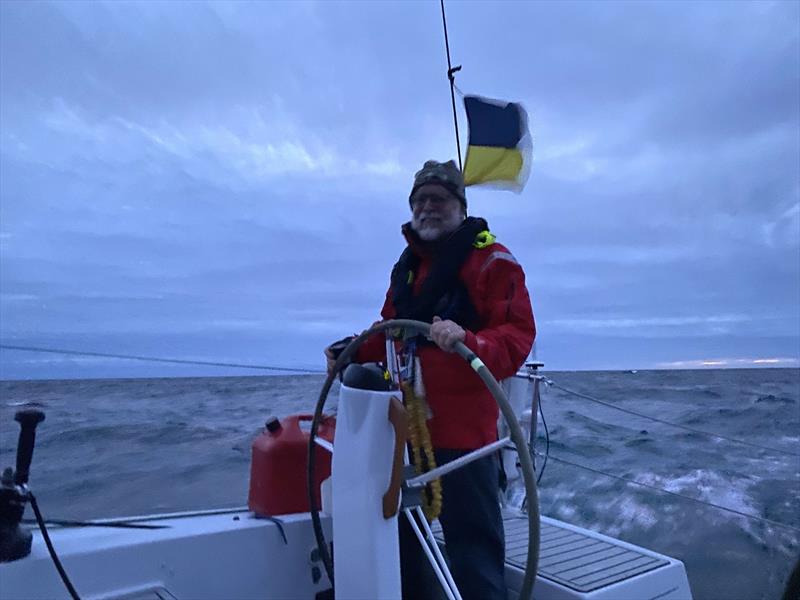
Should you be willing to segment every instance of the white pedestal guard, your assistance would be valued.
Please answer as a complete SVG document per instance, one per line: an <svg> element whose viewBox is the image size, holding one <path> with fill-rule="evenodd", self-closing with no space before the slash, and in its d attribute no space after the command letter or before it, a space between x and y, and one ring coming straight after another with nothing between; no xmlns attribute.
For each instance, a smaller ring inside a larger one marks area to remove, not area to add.
<svg viewBox="0 0 800 600"><path fill-rule="evenodd" d="M401 587L397 514L387 519L383 514L383 497L390 483L396 435L388 418L390 402L400 392L368 391L342 386L340 391L336 433L331 475L334 537L334 573L336 584L336 596L340 598L373 600L401 598Z"/></svg>

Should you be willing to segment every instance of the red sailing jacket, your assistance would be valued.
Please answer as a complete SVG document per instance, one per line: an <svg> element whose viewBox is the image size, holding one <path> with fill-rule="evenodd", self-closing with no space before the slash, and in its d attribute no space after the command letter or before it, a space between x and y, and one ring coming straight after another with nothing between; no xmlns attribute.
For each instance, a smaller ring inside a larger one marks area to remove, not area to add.
<svg viewBox="0 0 800 600"><path fill-rule="evenodd" d="M465 345L482 360L498 381L514 375L524 362L532 346L535 335L535 324L523 270L509 251L501 244L495 243L483 248L472 248L458 274L478 315L478 327L466 333ZM433 344L416 348L420 361L427 402L432 412L428 424L434 448L474 449L496 440L499 410L495 400L473 369L458 354L445 352ZM385 361L385 337L377 334L362 344L357 355L357 362ZM421 261L414 278L414 294L418 293L431 268L431 259L413 240L406 236L412 250L421 257ZM390 286L381 314L384 320L395 318L395 310Z"/></svg>

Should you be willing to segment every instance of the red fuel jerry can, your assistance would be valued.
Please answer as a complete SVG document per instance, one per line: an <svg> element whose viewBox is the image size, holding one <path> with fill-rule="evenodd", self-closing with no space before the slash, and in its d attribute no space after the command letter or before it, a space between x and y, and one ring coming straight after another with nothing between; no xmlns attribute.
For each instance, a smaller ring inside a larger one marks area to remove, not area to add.
<svg viewBox="0 0 800 600"><path fill-rule="evenodd" d="M309 511L307 484L307 465L309 433L300 427L300 421L312 421L312 415L292 415L280 420L272 416L267 422L264 432L257 437L252 446L252 455L248 504L250 510L259 515L270 516L304 512ZM320 507L320 483L331 474L331 453L317 445L315 472L315 490L317 507ZM318 436L333 443L335 429L335 417L323 417L318 429Z"/></svg>

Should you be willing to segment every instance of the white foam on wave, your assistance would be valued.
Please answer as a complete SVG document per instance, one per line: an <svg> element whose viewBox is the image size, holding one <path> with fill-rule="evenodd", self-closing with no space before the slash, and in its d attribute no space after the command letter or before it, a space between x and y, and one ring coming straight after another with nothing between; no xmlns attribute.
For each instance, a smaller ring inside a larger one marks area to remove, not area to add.
<svg viewBox="0 0 800 600"><path fill-rule="evenodd" d="M556 510L557 514L560 519L568 522L575 519L578 513L577 509L575 505L570 503L561 503L556 506Z"/></svg>
<svg viewBox="0 0 800 600"><path fill-rule="evenodd" d="M793 472L796 478L800 465L796 457L787 455L776 455L770 456L764 456L744 457L739 459L739 465L742 471L751 474L747 476L754 484L759 482L768 477L783 479ZM754 475L751 473L761 473L761 475Z"/></svg>
<svg viewBox="0 0 800 600"><path fill-rule="evenodd" d="M628 522L634 521L641 526L647 528L654 526L658 522L658 517L655 511L649 507L636 502L632 497L628 496L616 505L622 519Z"/></svg>
<svg viewBox="0 0 800 600"><path fill-rule="evenodd" d="M641 473L635 478L642 483L742 513L741 515L708 506L708 524L735 522L742 532L748 535L755 542L789 550L796 547L796 537L787 530L757 519L766 517L748 492L760 478L754 477L738 477L731 479L715 471L697 469L674 478L652 473ZM686 522L685 510L688 503L676 498L672 501L666 496L654 491L652 496L661 498L657 501L652 498L645 504L637 502L638 494L629 494L594 507L601 510L607 515L614 515L613 519L602 527L603 532L614 537L625 537L625 533L633 528L658 530L662 522ZM785 506L790 507L792 503L788 499ZM753 515L756 519L749 518L743 515Z"/></svg>
<svg viewBox="0 0 800 600"><path fill-rule="evenodd" d="M548 515L566 522L573 522L577 523L581 522L580 505L578 495L573 488L566 486L560 485L555 487L544 490L540 497L541 509ZM522 491L524 496L524 488Z"/></svg>
<svg viewBox="0 0 800 600"><path fill-rule="evenodd" d="M636 479L644 483L661 488L671 492L682 494L702 501L745 513L760 516L760 510L753 505L752 498L746 491L753 485L756 478L742 477L730 479L717 472L703 469L696 469L677 477L666 477L651 473L640 474Z"/></svg>
<svg viewBox="0 0 800 600"><path fill-rule="evenodd" d="M641 503L637 502L634 496L629 495L621 498L610 503L607 508L607 514L614 514L616 518L610 525L606 527L606 532L615 537L619 537L623 531L634 525L641 529L650 529L658 523L659 518L654 509Z"/></svg>
<svg viewBox="0 0 800 600"><path fill-rule="evenodd" d="M740 515L727 511L709 507L709 515L716 515L718 521L736 521L744 532L760 543L767 543L771 538L775 543L776 530L771 524L757 520L764 517L763 511L754 504L753 498L747 491L759 481L758 477L742 477L728 478L715 471L696 469L678 477L666 477L650 473L641 474L637 479L641 482L727 509L744 514ZM749 518L743 515L751 515L757 519Z"/></svg>
<svg viewBox="0 0 800 600"><path fill-rule="evenodd" d="M634 529L648 530L657 525L659 521L659 508L642 501L642 497L634 493L619 493L602 485L575 488L574 485L559 485L556 489L550 488L545 491L546 514L566 522L597 530L614 537L620 537L621 533Z"/></svg>

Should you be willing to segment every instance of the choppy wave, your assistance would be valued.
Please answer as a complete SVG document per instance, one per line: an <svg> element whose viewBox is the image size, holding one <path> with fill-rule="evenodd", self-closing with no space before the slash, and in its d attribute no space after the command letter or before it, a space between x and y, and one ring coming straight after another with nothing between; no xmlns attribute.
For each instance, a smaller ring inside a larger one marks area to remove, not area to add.
<svg viewBox="0 0 800 600"><path fill-rule="evenodd" d="M0 382L0 466L12 464L17 432L12 413L31 400L42 404L48 417L39 430L31 480L43 510L51 518L93 518L245 504L248 486L250 445L268 416L311 412L322 383L321 376L130 380ZM684 560L696 599L777 598L800 546L796 532L550 460L539 489L542 512ZM551 388L543 393L543 405L551 431L551 455L699 500L800 528L800 458L736 444L634 417ZM547 375L565 387L671 422L796 453L800 451L800 369L763 370L551 373ZM521 501L521 489L511 486L511 501Z"/></svg>

